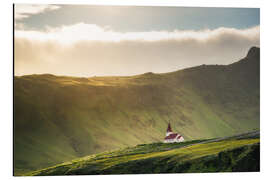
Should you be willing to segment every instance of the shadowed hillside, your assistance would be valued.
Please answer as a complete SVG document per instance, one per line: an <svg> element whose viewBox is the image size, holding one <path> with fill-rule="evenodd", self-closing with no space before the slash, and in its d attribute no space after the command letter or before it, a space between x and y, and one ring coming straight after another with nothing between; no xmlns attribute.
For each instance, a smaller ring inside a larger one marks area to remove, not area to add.
<svg viewBox="0 0 270 180"><path fill-rule="evenodd" d="M210 138L227 136L244 132L259 128L259 73L260 55L259 48L252 47L245 58L235 63L228 65L204 65L174 72L161 74L147 73L141 75L126 77L102 77L80 78L49 75L50 74L21 76L14 78L15 139L14 148L15 174L42 168L83 156L108 150L116 149L134 145L161 141L164 137L168 121L171 122L173 130L182 134L186 140Z"/></svg>

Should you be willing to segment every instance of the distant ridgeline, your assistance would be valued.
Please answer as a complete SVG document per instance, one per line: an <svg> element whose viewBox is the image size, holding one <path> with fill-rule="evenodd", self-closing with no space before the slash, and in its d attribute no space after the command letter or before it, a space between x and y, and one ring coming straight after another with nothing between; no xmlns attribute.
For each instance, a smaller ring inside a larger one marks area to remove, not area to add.
<svg viewBox="0 0 270 180"><path fill-rule="evenodd" d="M229 65L204 65L168 73L160 74L148 73L136 76L122 77L103 77L81 78L62 76L56 76L47 74L41 75L29 75L14 78L14 105L15 121L14 152L15 174L18 174L52 165L86 155L139 144L163 141L165 131L169 121L173 124L175 132L180 132L185 140L200 139L228 136L254 130L259 130L259 106L260 88L259 84L260 48L252 47L244 59Z"/></svg>

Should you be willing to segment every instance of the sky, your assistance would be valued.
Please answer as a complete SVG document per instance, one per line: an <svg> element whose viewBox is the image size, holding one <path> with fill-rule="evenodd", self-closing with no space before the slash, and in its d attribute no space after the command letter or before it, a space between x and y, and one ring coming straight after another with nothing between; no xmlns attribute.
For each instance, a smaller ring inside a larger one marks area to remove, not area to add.
<svg viewBox="0 0 270 180"><path fill-rule="evenodd" d="M15 26L15 34L14 63L16 76L48 73L52 74L84 77L99 76L129 76L148 72L161 73L170 72L203 64L230 64L246 56L248 49L253 46L260 46L260 10L256 8L206 8L184 7L161 7L117 6L71 5L42 5L16 4L14 10Z"/></svg>

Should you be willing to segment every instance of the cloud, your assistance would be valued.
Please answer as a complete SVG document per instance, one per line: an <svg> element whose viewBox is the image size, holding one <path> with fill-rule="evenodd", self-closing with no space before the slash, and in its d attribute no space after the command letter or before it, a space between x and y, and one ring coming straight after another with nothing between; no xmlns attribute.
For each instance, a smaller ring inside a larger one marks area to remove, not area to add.
<svg viewBox="0 0 270 180"><path fill-rule="evenodd" d="M72 43L84 40L87 41L110 41L114 42L125 41L150 41L173 40L180 40L191 39L203 41L213 38L222 34L227 35L235 35L248 37L252 38L259 35L259 26L247 29L241 30L233 28L219 28L214 30L204 29L206 30L194 31L193 30L183 31L175 30L171 32L167 31L160 31L138 32L125 32L127 33L113 31L110 27L102 27L92 24L79 23L73 25L67 26L63 26L59 28L55 28L47 27L47 31L30 31L18 30L15 32L17 37L24 37L30 39L44 41L51 40L55 40L61 43Z"/></svg>
<svg viewBox="0 0 270 180"><path fill-rule="evenodd" d="M42 13L46 11L50 11L55 10L60 8L60 6L54 5L38 5L22 4L16 4L15 7L15 19L18 20L22 19L27 18L32 15Z"/></svg>
<svg viewBox="0 0 270 180"><path fill-rule="evenodd" d="M108 27L101 27L96 25L80 23L74 25L55 28L49 28L45 31L27 31L19 30L15 32L15 74L18 75L38 73L50 73L60 75L85 76L126 75L131 75L152 72L160 73L173 71L184 68L204 64L228 64L236 61L245 56L248 50L252 46L259 46L260 42L260 27L258 26L246 29L222 28L211 30L208 29L199 31L181 31L177 30L173 31L129 32L124 33L114 31Z"/></svg>

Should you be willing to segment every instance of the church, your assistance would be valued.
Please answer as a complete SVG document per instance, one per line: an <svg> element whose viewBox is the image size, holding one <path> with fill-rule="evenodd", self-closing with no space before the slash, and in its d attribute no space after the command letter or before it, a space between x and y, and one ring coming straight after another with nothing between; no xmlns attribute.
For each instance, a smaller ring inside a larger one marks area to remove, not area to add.
<svg viewBox="0 0 270 180"><path fill-rule="evenodd" d="M164 143L170 143L179 142L183 142L184 140L183 136L181 136L181 135L177 133L173 133L171 127L170 123L169 122L168 126L165 139L164 138Z"/></svg>

